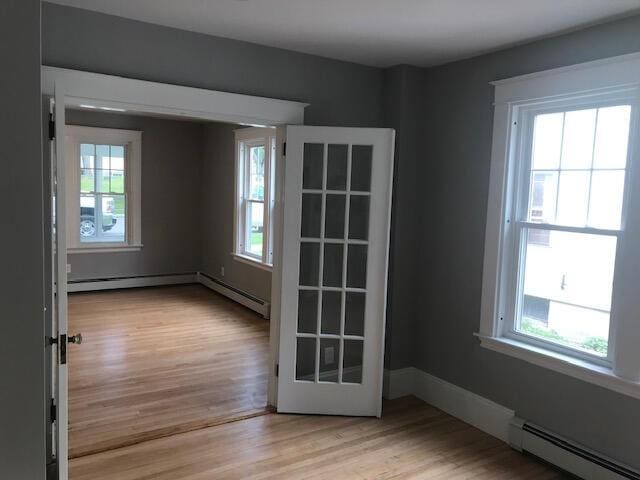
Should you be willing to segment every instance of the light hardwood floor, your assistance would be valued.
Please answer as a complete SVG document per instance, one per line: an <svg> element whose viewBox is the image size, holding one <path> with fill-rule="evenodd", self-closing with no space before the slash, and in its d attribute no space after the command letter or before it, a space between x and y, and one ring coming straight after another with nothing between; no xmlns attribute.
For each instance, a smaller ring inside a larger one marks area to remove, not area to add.
<svg viewBox="0 0 640 480"><path fill-rule="evenodd" d="M231 419L265 413L267 384L268 322L249 310L199 285L180 286L69 294L69 334L83 332L84 344L69 346L69 428L70 456L74 457L217 424Z"/></svg>
<svg viewBox="0 0 640 480"><path fill-rule="evenodd" d="M152 480L295 479L431 479L446 480L485 479L489 480L516 479L547 480L567 477L537 461L511 450L506 444L412 397L386 403L382 419L271 414L145 442L137 445L71 460L71 480Z"/></svg>

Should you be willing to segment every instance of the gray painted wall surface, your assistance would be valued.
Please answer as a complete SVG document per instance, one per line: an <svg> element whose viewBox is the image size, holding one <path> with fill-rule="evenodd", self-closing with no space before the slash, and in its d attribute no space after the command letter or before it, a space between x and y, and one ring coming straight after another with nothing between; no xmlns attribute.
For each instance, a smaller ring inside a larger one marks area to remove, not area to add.
<svg viewBox="0 0 640 480"><path fill-rule="evenodd" d="M379 126L382 116L381 102L382 80L379 69L243 42L209 36L43 2L43 64L53 66L223 91L307 102L311 104L306 113L305 123L322 125Z"/></svg>
<svg viewBox="0 0 640 480"><path fill-rule="evenodd" d="M422 136L428 146L424 153L428 160L413 156L415 174L430 179L431 193L424 202L421 235L432 239L429 253L423 256L419 267L422 279L418 321L413 348L415 365L428 372L516 410L517 414L640 469L640 401L481 348L473 334L479 330L480 301L493 117L493 90L488 81L640 50L640 17L635 17L428 70L425 86L428 100Z"/></svg>
<svg viewBox="0 0 640 480"><path fill-rule="evenodd" d="M0 280L0 336L3 340L0 349L0 377L3 383L0 392L0 477L15 480L42 480L45 475L45 390L44 305L42 173L41 148L40 43L40 2L36 0L6 0L0 3L0 61L2 68L0 87L2 98L0 113L0 163L3 173L0 177L0 204L5 209L0 238L1 265L3 274Z"/></svg>
<svg viewBox="0 0 640 480"><path fill-rule="evenodd" d="M204 149L202 171L202 268L203 272L219 280L249 293L261 299L270 301L271 289L271 272L235 260L231 255L233 247L235 177L235 158L234 154L235 142L234 130L240 127L230 124L214 123L204 126ZM225 276L221 275L221 267L225 268Z"/></svg>
<svg viewBox="0 0 640 480"><path fill-rule="evenodd" d="M392 208L393 214L392 218L388 284L387 326L385 348L385 368L394 369L404 368L411 365L411 340L416 319L415 306L420 294L419 287L419 272L416 264L421 253L426 247L425 241L429 238L420 238L418 234L420 226L419 206L423 204L427 179L415 174L416 162L427 159L420 156L421 128L423 123L420 116L424 109L424 70L415 67L405 66L397 66L384 71L384 125L396 129L396 135Z"/></svg>
<svg viewBox="0 0 640 480"><path fill-rule="evenodd" d="M142 195L141 204L143 249L135 252L69 254L68 258L72 268L69 278L73 280L193 272L199 270L200 263L201 197L200 192L203 124L133 115L114 114L74 110L67 110L66 124L134 130L142 130Z"/></svg>

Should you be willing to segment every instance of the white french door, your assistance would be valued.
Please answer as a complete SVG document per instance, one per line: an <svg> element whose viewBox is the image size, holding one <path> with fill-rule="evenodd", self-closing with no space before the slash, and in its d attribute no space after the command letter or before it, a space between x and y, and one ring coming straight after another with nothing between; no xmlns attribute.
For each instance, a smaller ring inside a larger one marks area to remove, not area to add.
<svg viewBox="0 0 640 480"><path fill-rule="evenodd" d="M365 416L381 416L387 273L394 144L395 131L388 129L288 126L286 134L283 219L280 333L278 386L278 412Z"/></svg>
<svg viewBox="0 0 640 480"><path fill-rule="evenodd" d="M65 138L65 110L64 93L60 87L56 84L54 105L55 135L52 163L53 233L53 260L52 271L54 286L52 339L56 342L52 344L52 358L54 394L56 406L56 420L54 424L54 449L58 470L58 479L63 480L68 480L68 379L67 356L68 339L67 330L67 269L65 178L65 156L64 152Z"/></svg>

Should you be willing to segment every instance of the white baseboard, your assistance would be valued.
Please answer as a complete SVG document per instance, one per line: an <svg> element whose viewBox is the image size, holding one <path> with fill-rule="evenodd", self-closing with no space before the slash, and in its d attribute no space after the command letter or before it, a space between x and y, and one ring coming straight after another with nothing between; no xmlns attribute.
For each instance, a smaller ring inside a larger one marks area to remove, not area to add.
<svg viewBox="0 0 640 480"><path fill-rule="evenodd" d="M197 275L197 282L214 291L221 294L238 303L262 315L265 319L269 319L270 315L270 303L256 300L254 300L223 285L212 280L202 273L198 272Z"/></svg>
<svg viewBox="0 0 640 480"><path fill-rule="evenodd" d="M68 282L67 287L67 292L80 292L130 288L154 286L172 285L181 284L198 283L197 274L192 273L188 274L165 275L153 276L148 276L125 278L120 278L91 281L78 281Z"/></svg>
<svg viewBox="0 0 640 480"><path fill-rule="evenodd" d="M505 442L508 442L509 422L515 415L514 411L469 391L427 373L414 367L410 367L397 370L385 370L384 386L383 391L385 398L392 399L411 394L457 418Z"/></svg>
<svg viewBox="0 0 640 480"><path fill-rule="evenodd" d="M383 379L383 398L388 399L394 399L414 394L415 371L418 370L413 367L407 367L407 368L392 370L385 369Z"/></svg>

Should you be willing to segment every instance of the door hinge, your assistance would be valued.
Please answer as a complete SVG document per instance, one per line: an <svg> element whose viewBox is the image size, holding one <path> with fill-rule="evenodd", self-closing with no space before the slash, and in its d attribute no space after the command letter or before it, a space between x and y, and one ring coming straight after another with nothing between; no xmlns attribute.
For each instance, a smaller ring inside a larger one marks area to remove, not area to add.
<svg viewBox="0 0 640 480"><path fill-rule="evenodd" d="M53 113L50 113L49 116L48 128L49 132L49 140L54 140L55 138L55 124L54 117Z"/></svg>
<svg viewBox="0 0 640 480"><path fill-rule="evenodd" d="M283 142L282 152L282 156L286 156L287 142Z"/></svg>
<svg viewBox="0 0 640 480"><path fill-rule="evenodd" d="M279 364L276 364L275 369L275 376L278 377L279 375Z"/></svg>
<svg viewBox="0 0 640 480"><path fill-rule="evenodd" d="M57 407L54 399L51 399L50 408L50 422L53 423L56 421L57 417Z"/></svg>

